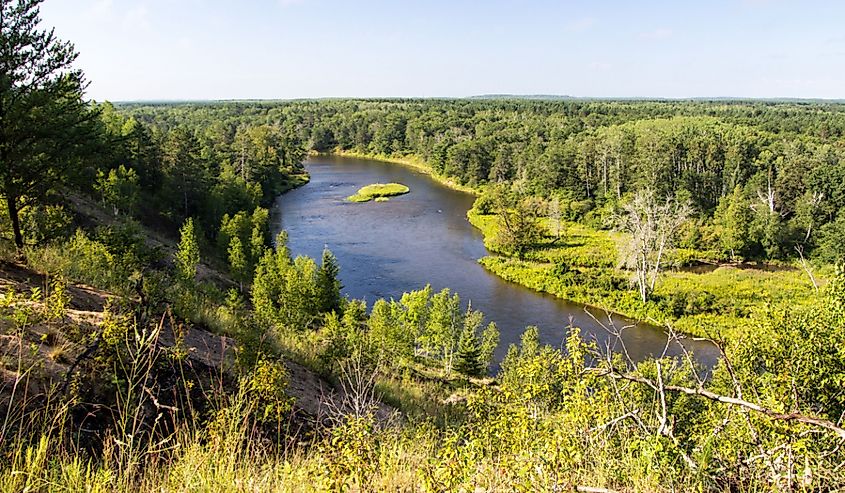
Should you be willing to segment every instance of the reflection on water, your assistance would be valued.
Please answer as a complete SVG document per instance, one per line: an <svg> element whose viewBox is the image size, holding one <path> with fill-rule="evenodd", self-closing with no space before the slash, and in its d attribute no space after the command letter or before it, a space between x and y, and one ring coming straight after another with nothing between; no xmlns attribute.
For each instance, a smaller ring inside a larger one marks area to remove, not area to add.
<svg viewBox="0 0 845 493"><path fill-rule="evenodd" d="M501 332L501 344L496 353L497 361L503 357L509 344L518 342L526 325L539 326L542 342L559 347L564 341L568 325L580 327L585 338L597 341L598 345L619 344L586 311L583 305L569 302L507 282L485 271L476 261L486 253L481 234L465 219L474 199L472 195L448 189L425 175L404 167L375 161L321 155L306 161L312 182L278 198L274 212L274 233L284 228L289 234L289 245L294 255L305 254L318 260L325 245L339 258L344 295L365 300L371 305L377 298L398 299L404 292L422 288L428 283L436 290L448 287L497 324ZM625 347L632 358L639 359L662 353L667 338L659 328L643 325L624 330ZM343 200L363 186L378 182L400 182L410 187L411 193L384 202L352 203ZM688 340L684 345L696 353L697 359L709 366L718 358L718 351L707 342ZM615 325L620 328L631 322L613 316ZM606 322L607 316L594 309L597 318Z"/></svg>

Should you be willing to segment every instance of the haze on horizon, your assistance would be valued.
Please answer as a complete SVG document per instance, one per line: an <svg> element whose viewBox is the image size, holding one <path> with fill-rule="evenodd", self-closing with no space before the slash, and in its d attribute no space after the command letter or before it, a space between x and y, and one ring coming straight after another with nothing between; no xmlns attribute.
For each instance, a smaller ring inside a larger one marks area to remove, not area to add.
<svg viewBox="0 0 845 493"><path fill-rule="evenodd" d="M93 99L118 101L149 100L276 99L335 97L461 97L486 94L549 94L582 97L646 97L845 98L845 34L841 32L845 3L814 0L720 0L693 4L666 1L628 2L618 1L574 2L493 0L488 2L450 1L411 2L316 0L254 0L247 5L221 0L49 0L41 6L44 26L54 26L59 37L73 42L81 54L77 62L91 82L87 95Z"/></svg>

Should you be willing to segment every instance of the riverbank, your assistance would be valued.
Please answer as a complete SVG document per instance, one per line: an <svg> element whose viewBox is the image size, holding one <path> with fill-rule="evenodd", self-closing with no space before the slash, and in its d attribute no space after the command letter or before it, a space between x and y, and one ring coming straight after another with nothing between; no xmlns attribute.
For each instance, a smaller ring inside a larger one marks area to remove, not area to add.
<svg viewBox="0 0 845 493"><path fill-rule="evenodd" d="M310 175L306 172L302 172L304 173L291 174L287 176L286 180L278 192L278 195L280 195L297 188L301 187L310 182Z"/></svg>
<svg viewBox="0 0 845 493"><path fill-rule="evenodd" d="M796 305L806 304L815 294L808 276L798 267L774 269L724 265L706 269L685 271L668 269L662 273L651 299L643 303L630 283L631 273L618 268L618 251L626 236L622 233L595 230L579 223L568 223L563 241L546 236L520 260L497 252L491 240L496 235L497 223L495 215L483 215L472 209L466 213L470 223L483 234L486 250L495 254L482 257L478 261L487 271L507 281L560 298L658 326L670 325L676 330L693 336L720 339L732 339L740 336L760 314L771 306L786 302ZM455 184L448 179L435 175L423 161L413 157L400 158L347 151L333 153L345 157L369 159L405 166L426 174L448 187L477 195L479 191Z"/></svg>
<svg viewBox="0 0 845 493"><path fill-rule="evenodd" d="M413 156L404 156L400 157L381 154L357 152L337 149L329 153L318 153L317 155L323 154L362 159L366 159L400 165L413 169L423 174L429 175L433 179L439 183L451 189L475 195L479 195L479 191L474 188L459 184L453 179L446 176L435 173L427 163L419 157Z"/></svg>
<svg viewBox="0 0 845 493"><path fill-rule="evenodd" d="M816 293L807 275L797 267L772 270L725 265L699 272L668 269L662 273L651 299L643 303L630 285L630 273L618 268L618 247L625 239L625 234L594 230L577 223L567 223L563 241L558 242L547 236L531 249L522 260L496 252L491 240L496 235L498 226L495 215L483 215L471 209L467 215L470 222L484 234L486 248L497 254L484 257L478 261L490 272L504 279L538 291L660 326L670 325L677 331L695 336L725 340L739 337L762 314L774 306L788 302L793 306L808 304Z"/></svg>

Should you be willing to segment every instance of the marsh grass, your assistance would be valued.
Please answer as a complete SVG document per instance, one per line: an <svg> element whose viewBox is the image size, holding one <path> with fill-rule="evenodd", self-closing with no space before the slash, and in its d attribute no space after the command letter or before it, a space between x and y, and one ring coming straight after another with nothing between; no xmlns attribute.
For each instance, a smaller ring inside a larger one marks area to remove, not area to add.
<svg viewBox="0 0 845 493"><path fill-rule="evenodd" d="M727 338L740 334L751 318L767 306L787 301L799 306L809 303L815 293L809 277L800 269L785 264L773 269L750 266L718 265L701 272L690 272L676 266L679 262L670 255L668 265L660 276L652 299L644 303L639 299L630 281L631 273L620 268L618 258L619 245L626 240L624 234L592 229L579 223L566 223L565 234L559 242L547 235L521 259L498 254L492 241L498 227L496 215L483 215L472 209L467 214L471 223L483 233L487 248L497 254L478 260L486 269L506 280L565 299L601 308L629 317L661 325L670 324L682 332L702 337ZM710 258L709 252L696 252L682 250L676 253L683 258ZM822 279L827 271L818 272Z"/></svg>

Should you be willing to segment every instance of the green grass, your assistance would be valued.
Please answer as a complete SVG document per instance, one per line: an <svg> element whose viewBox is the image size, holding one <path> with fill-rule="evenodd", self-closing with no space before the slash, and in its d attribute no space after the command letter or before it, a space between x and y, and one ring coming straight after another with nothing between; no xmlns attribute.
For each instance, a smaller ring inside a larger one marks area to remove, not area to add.
<svg viewBox="0 0 845 493"><path fill-rule="evenodd" d="M392 183L384 184L376 183L360 188L357 193L351 196L347 197L347 200L353 202L367 202L374 199L377 201L386 201L390 197L407 194L410 190L407 186L397 183Z"/></svg>
<svg viewBox="0 0 845 493"><path fill-rule="evenodd" d="M594 230L581 224L569 223L559 242L548 236L537 243L522 260L497 253L491 240L496 235L497 219L492 215L482 215L472 210L468 213L469 221L483 233L486 247L498 255L483 257L480 262L486 269L506 280L565 299L602 308L629 317L661 325L672 324L677 330L697 336L728 339L741 333L738 329L772 304L788 301L794 305L804 305L814 297L814 290L808 276L799 268L787 265L773 271L725 265L704 273L693 273L668 267L660 276L651 299L643 304L631 282L632 273L620 268L619 247L627 237L621 233ZM669 258L710 258L707 252L684 251L670 252Z"/></svg>

